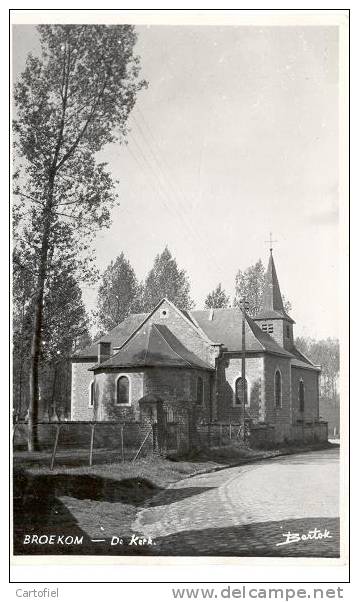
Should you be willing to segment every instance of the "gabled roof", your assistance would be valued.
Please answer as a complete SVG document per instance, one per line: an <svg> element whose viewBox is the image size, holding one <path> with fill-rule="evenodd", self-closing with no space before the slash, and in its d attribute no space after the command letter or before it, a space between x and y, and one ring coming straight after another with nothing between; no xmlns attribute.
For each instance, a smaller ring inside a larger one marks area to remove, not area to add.
<svg viewBox="0 0 359 602"><path fill-rule="evenodd" d="M225 351L236 352L241 351L242 345L242 312L237 308L214 309L199 311L181 311L167 299L163 299L151 313L132 314L107 334L88 347L76 353L72 359L86 359L96 361L98 342L111 342L113 349L117 350L106 362L93 366L92 370L102 367L161 366L189 367L212 370L212 367L184 346L166 325L154 323L150 324L146 322L164 302L169 304L197 333L206 342L211 345L221 345ZM286 350L282 347L267 333L263 332L259 325L255 321L258 316L253 319L246 315L245 339L246 352L267 352L281 355L292 359L292 365L316 370L320 369L293 346L290 350ZM280 311L267 309L267 317L273 314L283 317Z"/></svg>
<svg viewBox="0 0 359 602"><path fill-rule="evenodd" d="M255 321L256 320L264 320L271 319L269 320L281 319L285 318L287 320L292 323L294 323L294 321L285 311L281 312L272 310L260 310L259 313L254 316Z"/></svg>
<svg viewBox="0 0 359 602"><path fill-rule="evenodd" d="M105 368L150 367L178 367L182 368L186 367L213 370L212 367L185 347L164 324L145 324L135 336L128 340L119 351L112 356L106 361L94 366L91 370L95 370Z"/></svg>
<svg viewBox="0 0 359 602"><path fill-rule="evenodd" d="M269 318L272 319L285 318L291 322L294 322L285 311L275 266L271 249L267 271L265 277L265 282L261 302L261 306L258 315L255 316L256 319L265 319Z"/></svg>
<svg viewBox="0 0 359 602"><path fill-rule="evenodd" d="M159 308L163 305L168 305L196 332L197 336L198 335L209 344L213 343L201 329L198 324L196 324L191 316L189 311L185 310L181 310L176 307L176 305L166 298L163 298L154 308L150 313L146 314L142 314L144 317L142 321L138 325L123 342L121 346L115 346L119 349L122 345L123 346L140 331L147 321L148 319L152 317Z"/></svg>
<svg viewBox="0 0 359 602"><path fill-rule="evenodd" d="M97 359L98 351L97 347L99 342L111 342L112 347L120 347L138 326L144 321L148 314L144 313L139 314L131 314L107 334L101 337L89 346L76 352L73 356L74 359L79 358L90 358Z"/></svg>
<svg viewBox="0 0 359 602"><path fill-rule="evenodd" d="M218 344L222 344L228 351L240 351L242 346L242 314L240 310L236 308L222 308L199 311L192 311L191 314L200 327L212 341ZM246 319L245 344L246 350L255 352L266 351L275 353L287 356L291 356L288 352L278 345L274 339L268 334L263 332L259 326L247 314Z"/></svg>

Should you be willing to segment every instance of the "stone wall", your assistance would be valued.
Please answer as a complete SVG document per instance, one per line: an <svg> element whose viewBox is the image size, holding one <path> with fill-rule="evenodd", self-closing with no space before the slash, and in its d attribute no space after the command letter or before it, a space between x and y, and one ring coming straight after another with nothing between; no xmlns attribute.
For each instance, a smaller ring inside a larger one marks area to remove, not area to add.
<svg viewBox="0 0 359 602"><path fill-rule="evenodd" d="M320 442L324 442L328 441L328 426L327 422L322 421L320 422L315 422L311 424L307 423L292 425L291 430L292 435L291 438L294 441L298 441L307 443Z"/></svg>
<svg viewBox="0 0 359 602"><path fill-rule="evenodd" d="M133 421L138 421L140 417L139 401L144 393L144 370L132 369L118 371L108 371L95 374L95 413L98 420L116 420L128 422ZM129 405L116 405L116 381L121 374L127 376L130 382L129 391Z"/></svg>

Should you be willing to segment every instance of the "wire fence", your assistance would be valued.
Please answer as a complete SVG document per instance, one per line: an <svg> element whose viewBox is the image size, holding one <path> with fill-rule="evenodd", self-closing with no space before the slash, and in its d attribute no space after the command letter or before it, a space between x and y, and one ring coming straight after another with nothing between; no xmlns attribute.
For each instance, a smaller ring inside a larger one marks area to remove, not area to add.
<svg viewBox="0 0 359 602"><path fill-rule="evenodd" d="M90 421L41 422L37 424L38 451L29 460L47 462L52 470L57 461L72 467L86 464L134 461L144 456L155 453L166 454L187 452L193 449L218 448L227 446L248 444L252 447L265 447L273 445L275 440L275 428L268 425L245 425L244 431L241 423L204 423L196 424L167 422L162 429L157 422L126 422L122 423L115 421L98 422ZM314 441L324 441L327 437L327 423L322 423L293 426L293 440ZM26 452L27 448L28 427L27 423L19 422L14 425L13 442L15 458L29 459Z"/></svg>
<svg viewBox="0 0 359 602"><path fill-rule="evenodd" d="M140 456L154 451L156 440L156 435L154 425L143 423L130 422L126 423L81 421L75 422L41 422L37 424L37 436L39 457L49 457L50 466L53 470L57 458L69 465L78 465L87 462L91 467L95 460L103 462L111 462L133 460ZM13 429L13 444L15 455L20 457L27 448L28 423L16 423Z"/></svg>
<svg viewBox="0 0 359 602"><path fill-rule="evenodd" d="M160 432L158 423L130 422L122 423L109 421L103 422L85 421L39 422L37 426L37 452L32 457L49 463L52 470L58 460L67 465L74 466L85 464L91 466L95 463L130 461L135 461L139 458L154 452L169 454L179 452L188 451L193 447L197 448L218 447L242 439L242 427L238 424L207 424L195 425L191 430L188 424L172 423L167 422L164 429ZM28 431L28 423L20 422L14 425L13 442L15 457L26 459Z"/></svg>

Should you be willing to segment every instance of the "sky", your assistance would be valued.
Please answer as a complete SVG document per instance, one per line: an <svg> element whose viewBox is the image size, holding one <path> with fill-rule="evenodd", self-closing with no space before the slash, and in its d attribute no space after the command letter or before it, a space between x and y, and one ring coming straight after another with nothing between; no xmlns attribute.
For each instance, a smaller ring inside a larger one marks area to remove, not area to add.
<svg viewBox="0 0 359 602"><path fill-rule="evenodd" d="M219 283L233 296L236 273L260 259L268 265L270 231L276 241L273 252L282 293L291 301L296 335L323 338L338 335L338 259L339 249L338 226L338 27L174 26L137 26L138 38L136 52L141 58L141 77L148 81L148 88L141 91L129 122L131 130L127 145L110 144L101 154L119 185L120 206L113 210L111 229L99 232L96 241L97 264L101 271L123 251L133 266L139 279L145 278L156 256L167 245L179 264L189 274L192 296L198 309L203 307L206 295ZM38 51L37 33L32 25L16 25L13 32L13 80L23 69L27 53ZM87 287L83 289L87 308L95 309L96 289Z"/></svg>

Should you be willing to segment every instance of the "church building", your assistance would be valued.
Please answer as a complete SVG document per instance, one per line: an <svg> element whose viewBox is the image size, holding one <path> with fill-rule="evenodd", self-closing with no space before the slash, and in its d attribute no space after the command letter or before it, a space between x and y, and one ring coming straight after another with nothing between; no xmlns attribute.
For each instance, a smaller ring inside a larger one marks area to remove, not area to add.
<svg viewBox="0 0 359 602"><path fill-rule="evenodd" d="M254 425L267 425L273 429L275 441L292 440L305 425L312 425L312 433L319 424L319 385L320 367L316 366L295 347L293 331L294 320L285 312L271 249L260 311L255 317L245 316L245 387L242 382L242 311L238 308L212 309L193 311L184 311L165 298L148 314L132 314L98 341L72 357L72 379L71 420L116 420L124 422L141 420L141 400L154 399L163 401L170 421L176 421L176 408L194 403L203 422L240 423L244 405L247 420Z"/></svg>

